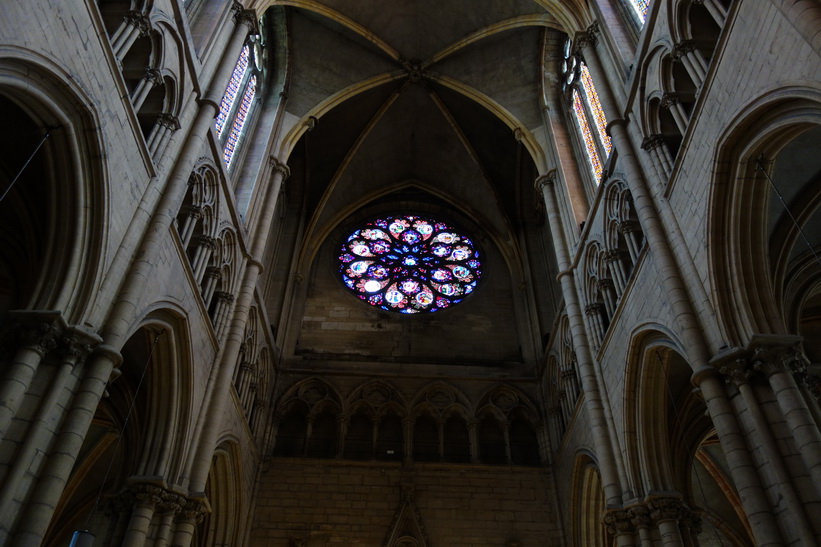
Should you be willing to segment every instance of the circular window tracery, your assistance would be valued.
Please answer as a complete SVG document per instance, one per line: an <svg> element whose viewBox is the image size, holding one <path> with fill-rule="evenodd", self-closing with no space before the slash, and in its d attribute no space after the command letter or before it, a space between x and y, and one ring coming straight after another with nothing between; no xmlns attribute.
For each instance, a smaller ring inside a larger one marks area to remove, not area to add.
<svg viewBox="0 0 821 547"><path fill-rule="evenodd" d="M414 215L398 215L374 220L352 233L342 245L339 271L346 286L361 299L373 306L401 313L435 312L457 303L474 291L481 276L480 254L471 238L461 234L445 223Z"/></svg>

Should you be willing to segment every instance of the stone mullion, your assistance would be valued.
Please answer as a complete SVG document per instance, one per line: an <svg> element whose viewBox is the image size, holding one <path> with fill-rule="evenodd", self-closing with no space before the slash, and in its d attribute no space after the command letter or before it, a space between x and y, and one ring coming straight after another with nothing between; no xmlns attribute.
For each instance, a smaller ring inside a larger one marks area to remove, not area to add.
<svg viewBox="0 0 821 547"><path fill-rule="evenodd" d="M202 296L206 310L210 309L211 299L214 295L217 282L221 279L222 275L218 267L210 267L205 271L207 279L204 287L202 291Z"/></svg>
<svg viewBox="0 0 821 547"><path fill-rule="evenodd" d="M301 457L307 457L309 447L313 431L313 428L316 417L315 415L309 415L306 426L306 432Z"/></svg>
<svg viewBox="0 0 821 547"><path fill-rule="evenodd" d="M624 474L615 453L614 445L609 442L611 432L608 426L608 415L605 406L606 397L602 394L600 383L590 350L587 331L583 317L574 276L570 269L570 261L554 187L556 182L556 170L550 174L539 177L536 181L536 185L542 192L551 232L554 239L554 249L560 271L559 277L571 332L586 407L590 421L591 432L602 477L603 487L606 503L610 505L620 504L622 500L622 490L620 477Z"/></svg>
<svg viewBox="0 0 821 547"><path fill-rule="evenodd" d="M83 377L69 406L68 412L60 428L59 433L53 445L60 448L49 455L34 489L22 514L13 546L18 547L39 544L43 537L75 463L90 425L114 368L122 362L122 356L108 345L99 345L85 362L83 369Z"/></svg>
<svg viewBox="0 0 821 547"><path fill-rule="evenodd" d="M403 426L404 448L404 461L408 463L412 461L413 457L413 432L415 424L415 420L412 418L405 418L402 422Z"/></svg>
<svg viewBox="0 0 821 547"><path fill-rule="evenodd" d="M773 435L768 421L763 411L753 388L749 381L753 373L750 363L745 358L728 360L721 368L721 372L736 388L741 395L740 401L736 400L740 407L737 411L753 433L753 443L761 453L763 461L770 464L777 486L787 508L788 515L782 514L776 517L780 519L789 518L789 525L784 523L783 530L796 532L799 537L784 538L791 542L800 539L802 545L810 545L816 542L802 503L794 488L790 474L784 466L784 461ZM770 509L775 515L775 508Z"/></svg>
<svg viewBox="0 0 821 547"><path fill-rule="evenodd" d="M641 249L640 240L637 234L641 233L640 228L635 221L626 220L628 221L622 221L619 225L620 232L625 236L625 240L631 262L635 265L638 261L638 259Z"/></svg>
<svg viewBox="0 0 821 547"><path fill-rule="evenodd" d="M436 420L437 424L437 429L438 451L439 461L445 461L444 451L444 447L445 443L444 432L445 420L442 416Z"/></svg>
<svg viewBox="0 0 821 547"><path fill-rule="evenodd" d="M478 422L475 420L471 420L467 422L470 444L471 459L471 463L479 463L479 455L478 432Z"/></svg>
<svg viewBox="0 0 821 547"><path fill-rule="evenodd" d="M597 284L598 288L603 298L606 311L609 317L613 317L616 309L616 300L613 291L613 283L611 279L607 278L601 278Z"/></svg>
<svg viewBox="0 0 821 547"><path fill-rule="evenodd" d="M693 4L702 5L706 8L720 28L723 28L726 22L727 15L727 11L721 3L715 0L693 0Z"/></svg>
<svg viewBox="0 0 821 547"><path fill-rule="evenodd" d="M627 282L627 277L621 257L622 252L617 250L610 250L605 253L605 259L617 293L617 297L620 297L624 292Z"/></svg>
<svg viewBox="0 0 821 547"><path fill-rule="evenodd" d="M510 442L510 425L509 421L505 420L502 424L503 435L505 446L506 463L509 465L513 463L512 460L512 452Z"/></svg>
<svg viewBox="0 0 821 547"><path fill-rule="evenodd" d="M585 315L587 318L588 331L593 339L593 344L596 349L600 348L602 344L604 333L603 324L601 320L601 309L602 305L598 303L587 304L585 308Z"/></svg>
<svg viewBox="0 0 821 547"><path fill-rule="evenodd" d="M162 113L150 134L147 143L150 155L156 158L161 151L164 150L173 133L178 130L180 126L178 118L169 113Z"/></svg>
<svg viewBox="0 0 821 547"><path fill-rule="evenodd" d="M793 370L799 371L806 366L806 360L798 348L799 340L794 340L794 346L790 348L780 347L773 348L761 347L757 348L752 358L754 368L766 374L778 405L786 421L804 463L813 478L817 493L821 493L821 431L795 382Z"/></svg>
<svg viewBox="0 0 821 547"><path fill-rule="evenodd" d="M678 129L682 136L686 133L687 128L689 121L687 115L682 106L678 94L672 92L668 92L663 94L660 105L663 108L669 110L676 124Z"/></svg>
<svg viewBox="0 0 821 547"><path fill-rule="evenodd" d="M645 137L640 147L649 153L653 167L659 180L663 182L667 180L672 173L673 165L673 160L661 134L654 134Z"/></svg>
<svg viewBox="0 0 821 547"><path fill-rule="evenodd" d="M0 442L4 439L9 427L23 400L39 368L41 362L46 354L56 347L58 336L65 326L64 322L58 314L36 312L29 315L36 321L21 328L21 346L16 352L6 369L0 388L0 399L3 403L0 407Z"/></svg>
<svg viewBox="0 0 821 547"><path fill-rule="evenodd" d="M216 239L206 235L201 235L196 238L195 243L197 246L193 259L191 263L196 283L201 283L211 256L216 248Z"/></svg>
<svg viewBox="0 0 821 547"><path fill-rule="evenodd" d="M218 338L221 338L228 324L231 307L234 301L234 296L228 292L218 291L214 295L218 300L217 307L214 316L214 326L218 336Z"/></svg>
<svg viewBox="0 0 821 547"><path fill-rule="evenodd" d="M49 424L53 415L59 415L58 403L66 388L71 374L76 364L83 361L92 349L89 343L96 344L100 339L85 333L74 330L63 337L60 350L62 357L48 383L45 395L40 400L36 415L28 430L22 443L16 450L14 459L0 494L0 515L10 514L10 508L14 501L15 496L20 497L20 493L25 490L24 481L38 479L38 470L31 467L37 452L48 452L56 432L51 430Z"/></svg>
<svg viewBox="0 0 821 547"><path fill-rule="evenodd" d="M187 249L191 241L192 236L198 220L202 218L202 214L203 212L200 206L188 206L185 212L185 221L179 232L183 248Z"/></svg>
<svg viewBox="0 0 821 547"><path fill-rule="evenodd" d="M339 416L338 421L338 429L336 453L336 458L339 459L344 457L344 448L346 440L348 428L350 422L350 418L346 416Z"/></svg>
<svg viewBox="0 0 821 547"><path fill-rule="evenodd" d="M137 39L142 36L146 36L150 30L150 21L147 15L138 11L132 11L127 14L125 18L111 38L111 45L115 56L120 63L123 58Z"/></svg>
<svg viewBox="0 0 821 547"><path fill-rule="evenodd" d="M244 402L248 392L248 388L251 381L252 364L247 361L242 361L238 368L239 372L236 384L235 384L241 405L244 406Z"/></svg>
<svg viewBox="0 0 821 547"><path fill-rule="evenodd" d="M691 40L686 40L675 45L672 52L674 61L682 63L697 89L700 89L706 79L707 67L706 62L695 47L695 43Z"/></svg>
<svg viewBox="0 0 821 547"><path fill-rule="evenodd" d="M134 91L132 100L132 104L135 111L139 111L145 100L153 88L163 84L162 76L159 70L154 68L147 68L143 78L139 82Z"/></svg>

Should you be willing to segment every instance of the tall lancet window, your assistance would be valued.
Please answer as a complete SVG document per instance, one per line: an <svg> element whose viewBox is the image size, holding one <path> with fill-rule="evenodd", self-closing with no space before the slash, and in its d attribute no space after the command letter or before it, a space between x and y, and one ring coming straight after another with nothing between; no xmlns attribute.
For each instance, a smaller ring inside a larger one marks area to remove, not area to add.
<svg viewBox="0 0 821 547"><path fill-rule="evenodd" d="M223 158L226 168L230 169L248 129L248 122L258 101L258 90L262 72L261 50L259 37L252 37L251 43L243 47L220 104L220 108L215 121L215 129L219 142L223 148Z"/></svg>
<svg viewBox="0 0 821 547"><path fill-rule="evenodd" d="M572 45L569 39L565 43L563 67L563 89L568 98L577 130L588 161L591 173L597 185L600 183L604 169L604 162L612 150L612 143L606 132L607 121L591 76L587 67L576 54L572 52Z"/></svg>
<svg viewBox="0 0 821 547"><path fill-rule="evenodd" d="M628 4L628 9L632 11L636 18L639 23L639 26L643 26L646 19L646 16L650 2L650 0L625 0L625 3Z"/></svg>

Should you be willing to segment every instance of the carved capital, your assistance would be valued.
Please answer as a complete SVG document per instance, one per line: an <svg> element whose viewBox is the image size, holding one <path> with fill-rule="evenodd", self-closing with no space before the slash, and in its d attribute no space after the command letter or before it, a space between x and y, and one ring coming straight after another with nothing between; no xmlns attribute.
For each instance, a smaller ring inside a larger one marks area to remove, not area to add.
<svg viewBox="0 0 821 547"><path fill-rule="evenodd" d="M149 82L154 86L160 86L163 82L162 75L159 69L153 68L147 68L144 74L144 79Z"/></svg>
<svg viewBox="0 0 821 547"><path fill-rule="evenodd" d="M598 43L598 36L600 32L598 22L595 22L589 26L587 30L581 33L577 34L574 41L576 46L576 50L580 52L589 47L595 48Z"/></svg>
<svg viewBox="0 0 821 547"><path fill-rule="evenodd" d="M150 20L144 12L133 10L128 12L125 18L126 22L138 29L141 37L145 36L150 32L151 28Z"/></svg>
<svg viewBox="0 0 821 547"><path fill-rule="evenodd" d="M616 249L612 249L604 252L604 258L607 263L612 263L620 261L624 256L624 252L620 250Z"/></svg>
<svg viewBox="0 0 821 547"><path fill-rule="evenodd" d="M249 34L258 34L258 23L256 13L252 10L245 10L243 6L236 1L231 8L234 10L234 19L237 25L245 25L248 29Z"/></svg>
<svg viewBox="0 0 821 547"><path fill-rule="evenodd" d="M217 267L212 266L207 268L205 273L208 278L217 280L221 279L222 275L221 270Z"/></svg>
<svg viewBox="0 0 821 547"><path fill-rule="evenodd" d="M677 522L681 521L690 515L690 509L681 498L675 497L655 497L647 500L646 505L649 510L649 514L653 521L657 523L662 521L673 520Z"/></svg>
<svg viewBox="0 0 821 547"><path fill-rule="evenodd" d="M222 302L229 304L234 301L234 295L230 293L223 291L217 291L214 296Z"/></svg>
<svg viewBox="0 0 821 547"><path fill-rule="evenodd" d="M65 359L77 362L82 362L93 350L93 346L89 344L86 337L71 333L63 336L61 340L60 349Z"/></svg>
<svg viewBox="0 0 821 547"><path fill-rule="evenodd" d="M597 285L600 290L604 292L608 291L614 288L614 285L611 279L607 278L603 278L598 280Z"/></svg>
<svg viewBox="0 0 821 547"><path fill-rule="evenodd" d="M653 134L644 138L641 144L641 148L646 151L654 150L664 144L663 136L659 134Z"/></svg>
<svg viewBox="0 0 821 547"><path fill-rule="evenodd" d="M624 234L635 232L641 232L641 227L637 221L629 220L625 220L620 223L618 227L619 231Z"/></svg>
<svg viewBox="0 0 821 547"><path fill-rule="evenodd" d="M599 303L588 304L585 308L585 314L588 316L594 316L599 314L602 310L602 305Z"/></svg>
<svg viewBox="0 0 821 547"><path fill-rule="evenodd" d="M201 234L196 237L195 240L196 244L211 250L214 250L216 247L216 242L215 238L207 235Z"/></svg>
<svg viewBox="0 0 821 547"><path fill-rule="evenodd" d="M611 509L603 516L603 522L609 534L613 536L616 536L624 534L631 534L635 532L634 526L632 521L632 517L629 511L622 509Z"/></svg>
<svg viewBox="0 0 821 547"><path fill-rule="evenodd" d="M754 369L769 376L778 372L790 372L799 375L806 372L809 362L800 349L800 343L797 342L793 345L788 347L782 346L768 346L760 345L753 348L753 353L750 360Z"/></svg>
<svg viewBox="0 0 821 547"><path fill-rule="evenodd" d="M627 509L630 515L632 524L637 528L648 528L652 523L652 519L650 515L650 510L645 504L637 504Z"/></svg>
<svg viewBox="0 0 821 547"><path fill-rule="evenodd" d="M42 356L54 349L57 345L59 336L62 331L62 327L55 322L49 323L43 322L20 326L19 334L20 344L37 352Z"/></svg>
<svg viewBox="0 0 821 547"><path fill-rule="evenodd" d="M196 523L200 523L208 512L208 509L204 501L189 499L185 501L185 503L179 513L182 518L188 521Z"/></svg>
<svg viewBox="0 0 821 547"><path fill-rule="evenodd" d="M271 154L268 161L269 165L273 167L273 172L281 175L283 181L290 176L290 170L288 166L277 158Z"/></svg>
<svg viewBox="0 0 821 547"><path fill-rule="evenodd" d="M159 115L158 122L160 125L168 129L173 132L179 130L181 126L177 117L169 113L163 113Z"/></svg>
<svg viewBox="0 0 821 547"><path fill-rule="evenodd" d="M732 383L738 386L748 383L753 373L749 363L746 359L732 359L723 364L719 369L719 371L724 377L726 383Z"/></svg>
<svg viewBox="0 0 821 547"><path fill-rule="evenodd" d="M675 62L680 62L683 57L689 53L693 52L695 48L695 42L691 40L683 40L674 46L671 52L671 56Z"/></svg>
<svg viewBox="0 0 821 547"><path fill-rule="evenodd" d="M542 191L547 187L553 186L557 181L558 177L558 173L556 169L552 169L545 174L540 176L536 178L534 184L537 190Z"/></svg>
<svg viewBox="0 0 821 547"><path fill-rule="evenodd" d="M680 102L679 94L672 92L667 92L662 95L662 98L660 104L661 108L669 109Z"/></svg>
<svg viewBox="0 0 821 547"><path fill-rule="evenodd" d="M137 483L130 486L131 499L135 505L156 508L162 501L166 491L160 486L152 484Z"/></svg>

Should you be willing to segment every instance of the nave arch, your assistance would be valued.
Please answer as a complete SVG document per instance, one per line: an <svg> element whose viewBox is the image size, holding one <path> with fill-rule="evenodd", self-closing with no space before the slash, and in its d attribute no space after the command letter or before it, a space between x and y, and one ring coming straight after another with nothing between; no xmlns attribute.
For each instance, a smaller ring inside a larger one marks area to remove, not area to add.
<svg viewBox="0 0 821 547"><path fill-rule="evenodd" d="M64 309L64 318L69 325L79 323L88 310L104 264L101 255L105 234L108 188L103 148L97 128L100 122L91 106L92 102L61 68L31 52L5 48L0 53L0 101L9 128L0 151L0 193L5 193L0 206L0 320L5 321L7 312L14 309Z"/></svg>
<svg viewBox="0 0 821 547"><path fill-rule="evenodd" d="M105 541L122 541L134 506L143 494L160 489L168 496L175 495L183 499L185 494L181 486L192 426L192 358L185 320L173 309L156 309L144 318L122 348L123 362L108 385L107 394L100 402L71 475L57 507L49 530L45 537L44 545L64 545L74 530L89 529Z"/></svg>
<svg viewBox="0 0 821 547"><path fill-rule="evenodd" d="M692 369L686 359L676 338L659 325L647 325L634 335L625 376L624 419L624 436L627 477L636 502L626 507L639 533L658 541L665 532L660 515L675 513L682 540L695 544L747 546L753 544L751 533L714 427L700 393L691 384Z"/></svg>
<svg viewBox="0 0 821 547"><path fill-rule="evenodd" d="M818 177L821 169L816 152L821 123L821 89L817 86L799 85L769 91L742 107L718 142L715 177L711 191L708 236L713 288L721 331L731 346L744 346L755 333L795 334L805 302L809 302L819 279L809 273L817 268L808 264L818 262L819 234L821 195ZM784 199L787 206L782 205L773 185Z"/></svg>

